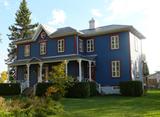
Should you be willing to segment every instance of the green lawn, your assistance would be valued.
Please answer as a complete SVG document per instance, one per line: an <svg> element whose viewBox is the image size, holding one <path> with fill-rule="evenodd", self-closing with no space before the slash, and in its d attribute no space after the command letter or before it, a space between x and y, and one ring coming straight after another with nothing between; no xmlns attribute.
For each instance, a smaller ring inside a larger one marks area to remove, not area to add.
<svg viewBox="0 0 160 117"><path fill-rule="evenodd" d="M64 104L64 108L65 112L61 115L57 116L58 117L160 117L160 90L151 90L153 91L148 91L148 92L145 96L141 97L133 97L113 96L103 96L95 97L84 99L63 99L62 102L63 106Z"/></svg>

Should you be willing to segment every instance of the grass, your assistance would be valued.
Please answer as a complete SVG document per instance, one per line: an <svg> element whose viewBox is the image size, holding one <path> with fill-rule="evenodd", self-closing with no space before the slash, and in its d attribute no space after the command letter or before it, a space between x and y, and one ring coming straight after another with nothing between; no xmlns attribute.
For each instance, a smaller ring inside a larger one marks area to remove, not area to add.
<svg viewBox="0 0 160 117"><path fill-rule="evenodd" d="M62 103L64 106L64 110L66 111L62 114L55 117L160 117L160 90L150 90L145 96L139 97L133 97L113 96L104 96L94 97L83 99L64 99L63 98Z"/></svg>

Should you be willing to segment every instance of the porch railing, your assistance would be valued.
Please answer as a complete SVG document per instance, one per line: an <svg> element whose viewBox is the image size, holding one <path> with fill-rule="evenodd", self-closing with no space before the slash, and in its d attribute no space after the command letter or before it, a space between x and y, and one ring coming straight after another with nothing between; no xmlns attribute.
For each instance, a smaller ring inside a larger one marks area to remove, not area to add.
<svg viewBox="0 0 160 117"><path fill-rule="evenodd" d="M24 80L20 82L21 86L21 94L28 86L28 81L26 80Z"/></svg>

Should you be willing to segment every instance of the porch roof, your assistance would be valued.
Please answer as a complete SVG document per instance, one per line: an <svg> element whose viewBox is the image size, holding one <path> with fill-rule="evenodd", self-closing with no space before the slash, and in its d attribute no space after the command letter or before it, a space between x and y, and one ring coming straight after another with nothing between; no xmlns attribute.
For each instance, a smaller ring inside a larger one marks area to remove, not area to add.
<svg viewBox="0 0 160 117"><path fill-rule="evenodd" d="M37 64L41 62L42 63L49 63L56 62L60 62L65 60L72 61L80 59L86 61L95 61L95 59L96 55L89 55L87 56L81 55L71 54L73 55L68 55L56 56L42 57L41 59L34 57L30 59L25 59L17 60L7 65L12 66L24 65L29 64Z"/></svg>

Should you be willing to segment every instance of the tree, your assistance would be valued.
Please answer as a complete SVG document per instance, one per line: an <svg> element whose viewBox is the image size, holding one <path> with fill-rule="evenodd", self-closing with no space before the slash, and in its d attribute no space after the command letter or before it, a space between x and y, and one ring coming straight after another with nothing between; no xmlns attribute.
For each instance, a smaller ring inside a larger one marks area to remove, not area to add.
<svg viewBox="0 0 160 117"><path fill-rule="evenodd" d="M2 83L6 81L7 79L8 74L6 73L8 72L4 71L1 73L1 78L0 82L2 82Z"/></svg>
<svg viewBox="0 0 160 117"><path fill-rule="evenodd" d="M13 62L16 58L16 46L14 42L15 41L19 40L30 39L32 36L34 32L34 28L37 27L38 24L37 23L35 24L31 24L31 20L30 17L31 13L27 7L27 3L26 0L22 0L22 2L20 4L19 9L16 13L15 16L16 14L15 22L13 26L12 24L9 28L10 34L7 35L9 39L11 42L9 44L8 55L8 59L6 60L7 64L9 62Z"/></svg>
<svg viewBox="0 0 160 117"><path fill-rule="evenodd" d="M147 77L149 74L149 70L148 65L146 59L146 57L143 53L142 56L142 69L144 81L148 87L148 81Z"/></svg>
<svg viewBox="0 0 160 117"><path fill-rule="evenodd" d="M66 76L65 71L65 63L62 63L58 64L59 65L53 67L52 70L49 75L49 79L53 84L52 86L47 89L46 96L50 96L54 99L57 100L61 98L66 92L66 88L67 88L72 85L73 85L73 78Z"/></svg>

